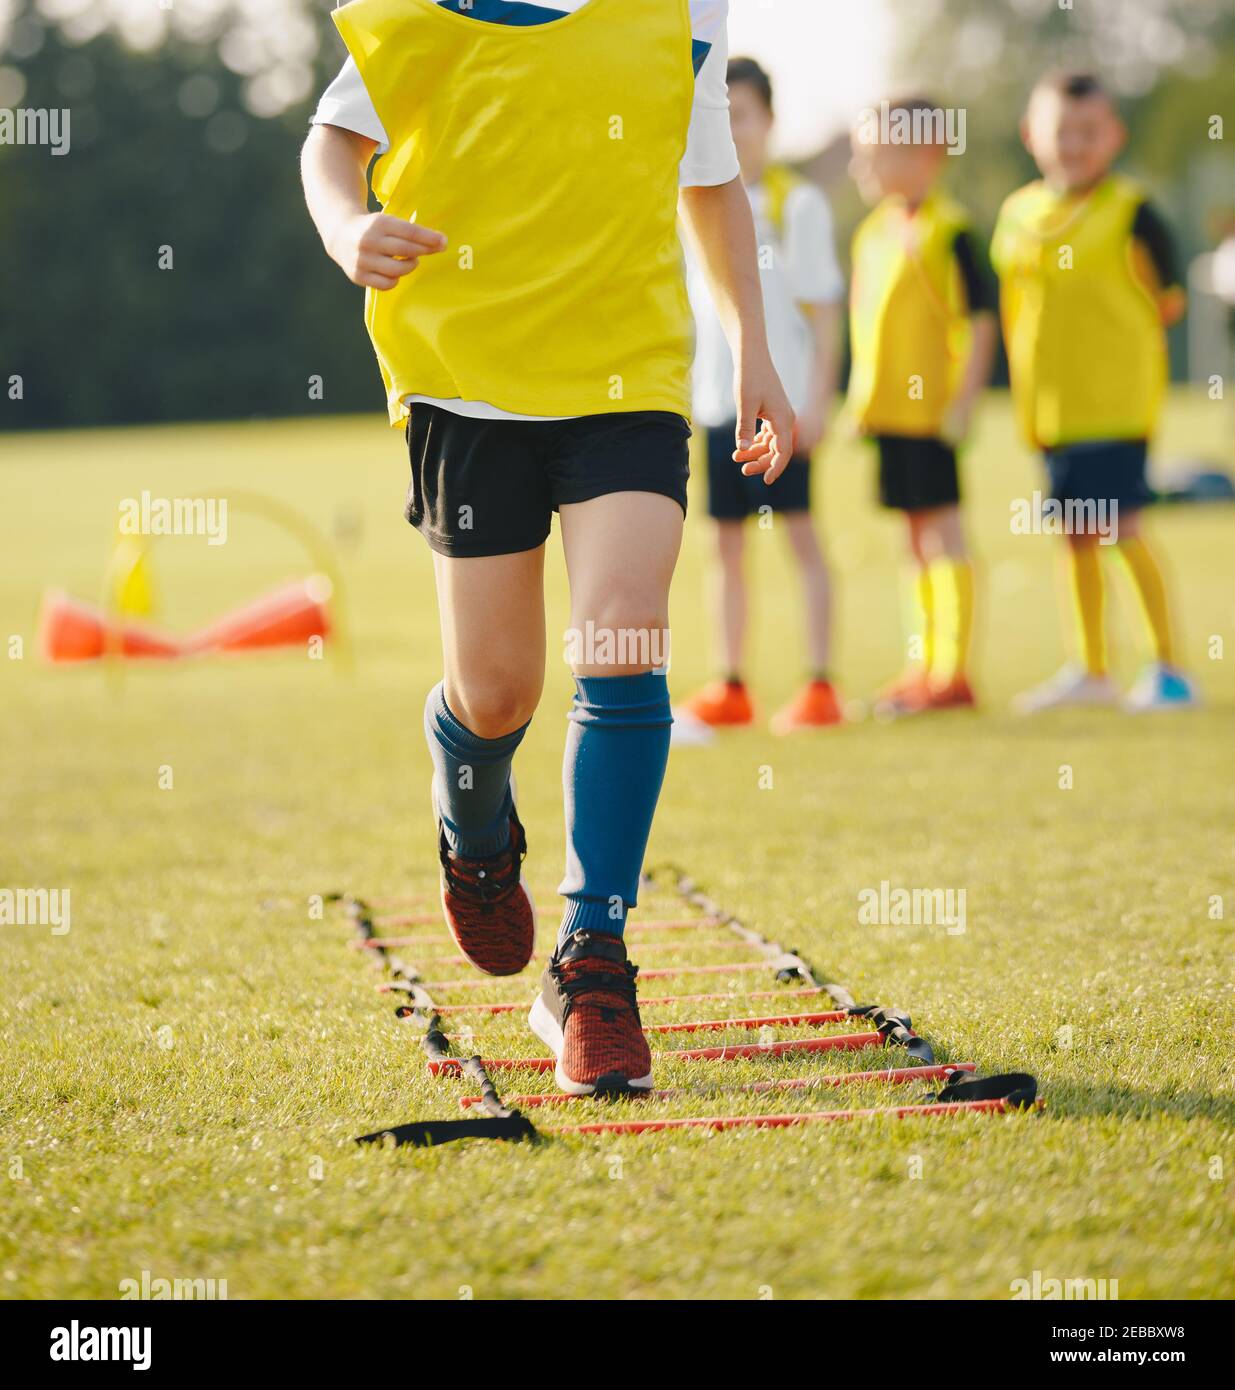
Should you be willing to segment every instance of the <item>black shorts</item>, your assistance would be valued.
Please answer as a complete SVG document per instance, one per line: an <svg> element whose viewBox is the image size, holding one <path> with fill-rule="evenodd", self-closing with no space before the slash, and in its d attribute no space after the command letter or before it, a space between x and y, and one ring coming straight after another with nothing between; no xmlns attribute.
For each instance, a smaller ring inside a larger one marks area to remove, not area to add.
<svg viewBox="0 0 1235 1390"><path fill-rule="evenodd" d="M884 507L910 512L924 511L958 504L960 500L959 479L955 449L938 438L882 435L876 437L880 462L879 485L880 501Z"/></svg>
<svg viewBox="0 0 1235 1390"><path fill-rule="evenodd" d="M1130 511L1140 510L1154 499L1147 481L1148 443L1144 440L1092 441L1048 450L1045 455L1052 499L1061 502L1102 503Z"/></svg>
<svg viewBox="0 0 1235 1390"><path fill-rule="evenodd" d="M724 426L710 427L706 430L708 462L708 514L716 520L740 521L769 505L775 512L809 511L811 466L809 456L795 455L780 478L770 485L765 484L761 475L749 476L742 474L740 465L734 461L736 421Z"/></svg>
<svg viewBox="0 0 1235 1390"><path fill-rule="evenodd" d="M407 430L411 475L404 515L434 550L447 556L474 557L517 553L539 547L550 535L552 513L562 506L621 491L652 492L670 497L686 511L690 428L685 418L669 412L629 412L593 415L558 421L477 420L436 406L413 403Z"/></svg>

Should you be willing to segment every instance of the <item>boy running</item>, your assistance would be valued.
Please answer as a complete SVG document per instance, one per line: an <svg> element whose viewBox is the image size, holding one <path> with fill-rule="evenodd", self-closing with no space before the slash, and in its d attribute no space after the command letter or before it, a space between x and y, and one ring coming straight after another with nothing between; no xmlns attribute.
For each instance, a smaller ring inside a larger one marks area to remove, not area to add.
<svg viewBox="0 0 1235 1390"><path fill-rule="evenodd" d="M520 874L528 843L511 795L511 762L541 695L545 661L543 558L553 512L558 511L571 589L572 630L645 636L647 652L660 651L686 507L690 330L676 222L679 202L739 362L735 466L774 482L788 463L794 416L771 363L763 322L753 223L729 133L724 88L726 0L553 0L551 5L484 0L354 0L333 15L353 59L323 100L302 158L307 202L328 253L367 294L367 321L386 385L391 422L406 428L412 470L406 515L433 549L446 674L425 705L445 919L464 956L491 976L519 973L532 956L535 915ZM562 928L529 1022L557 1056L557 1083L571 1093L651 1085L651 1063L623 938L666 765L671 719L664 670L619 645L617 665L577 661L563 772L567 841ZM372 183L383 212L368 212L365 170L380 149Z"/></svg>
<svg viewBox="0 0 1235 1390"><path fill-rule="evenodd" d="M1109 519L1150 630L1154 657L1125 701L1131 711L1177 708L1195 703L1193 687L1176 665L1164 579L1141 533L1140 511L1150 497L1146 481L1148 441L1156 429L1168 377L1164 327L1181 318L1185 307L1169 231L1138 185L1110 170L1126 139L1125 128L1101 83L1089 73L1052 73L1034 87L1021 135L1044 177L1007 198L996 228L992 256L1002 283L1003 318L1017 415L1025 439L1045 453L1052 495L1070 514ZM1108 673L1098 531L1072 528L1066 536L1083 659L1019 698L1016 708L1028 714L1059 706L1112 704L1117 693Z"/></svg>
<svg viewBox="0 0 1235 1390"><path fill-rule="evenodd" d="M867 121L854 130L852 172L865 199L876 206L854 233L851 302L852 369L846 409L860 433L872 438L879 449L881 504L905 514L912 562L909 655L906 669L876 696L875 714L883 718L975 704L967 670L973 621L974 581L961 523L957 447L966 439L977 399L989 380L998 338L994 288L980 258L965 209L935 189L945 160L945 112L925 97L886 103L889 136L903 129L917 132L913 143L893 141Z"/></svg>
<svg viewBox="0 0 1235 1390"><path fill-rule="evenodd" d="M744 569L745 520L769 507L780 522L799 569L805 605L808 680L790 704L773 716L771 730L779 733L840 723L842 714L830 679L830 581L810 513L811 455L825 436L837 387L840 305L845 286L835 253L829 204L821 191L788 168L768 162L774 120L771 78L753 59L736 58L727 67L731 126L744 182L753 207L760 246L763 293L773 359L799 417L795 453L783 476L771 489L731 468L734 421L732 353L702 275L693 265L688 280L697 331L694 389L695 423L706 427L708 446L708 510L715 529L720 640L725 677L695 694L684 706L687 713L709 726L747 725L754 719L754 706L744 681L749 596Z"/></svg>

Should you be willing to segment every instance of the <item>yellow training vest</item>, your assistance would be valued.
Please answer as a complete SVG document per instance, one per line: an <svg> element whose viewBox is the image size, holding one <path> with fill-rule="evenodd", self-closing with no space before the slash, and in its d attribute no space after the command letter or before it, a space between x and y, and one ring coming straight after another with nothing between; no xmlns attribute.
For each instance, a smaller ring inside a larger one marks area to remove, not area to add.
<svg viewBox="0 0 1235 1390"><path fill-rule="evenodd" d="M1092 440L1149 438L1155 430L1167 382L1166 340L1156 299L1135 262L1131 227L1144 194L1131 180L1111 175L1087 195L1058 194L1038 181L1009 196L1000 214L991 254L1001 281L1002 315L1018 422L1027 441L1044 448Z"/></svg>
<svg viewBox="0 0 1235 1390"><path fill-rule="evenodd" d="M933 193L912 213L900 198L885 198L856 229L852 252L851 331L852 364L847 409L863 433L931 437L941 434L946 412L962 377L970 333L968 311L954 251L955 235L969 224L964 210L941 194Z"/></svg>
<svg viewBox="0 0 1235 1390"><path fill-rule="evenodd" d="M761 181L765 191L767 217L778 237L783 243L786 231L786 211L789 198L796 189L807 181L788 165L770 164L765 168Z"/></svg>
<svg viewBox="0 0 1235 1390"><path fill-rule="evenodd" d="M480 401L520 414L561 416L658 409L689 416L690 318L676 224L678 176L690 122L694 80L688 0L592 0L560 19L533 26L503 26L440 8L433 0L354 0L333 14L388 135L391 150L376 164L372 186L386 213L443 231L450 243L389 291L368 290L366 318L387 388L391 423L403 423L409 393Z"/></svg>

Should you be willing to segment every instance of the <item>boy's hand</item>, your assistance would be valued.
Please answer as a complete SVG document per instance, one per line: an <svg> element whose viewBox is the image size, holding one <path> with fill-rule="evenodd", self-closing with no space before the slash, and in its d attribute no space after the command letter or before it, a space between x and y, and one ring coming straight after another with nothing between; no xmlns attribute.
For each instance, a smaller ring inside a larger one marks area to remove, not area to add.
<svg viewBox="0 0 1235 1390"><path fill-rule="evenodd" d="M975 402L966 398L957 398L948 408L945 414L940 433L943 441L954 448L964 443L970 432Z"/></svg>
<svg viewBox="0 0 1235 1390"><path fill-rule="evenodd" d="M830 411L826 405L813 403L797 418L796 443L796 452L809 457L822 443L826 435Z"/></svg>
<svg viewBox="0 0 1235 1390"><path fill-rule="evenodd" d="M367 212L343 221L328 246L329 254L355 285L387 291L418 267L420 257L441 252L447 246L447 237L442 233L388 214Z"/></svg>
<svg viewBox="0 0 1235 1390"><path fill-rule="evenodd" d="M740 366L735 377L735 397L738 408L737 447L732 458L742 465L742 473L747 476L761 475L768 486L781 476L793 456L794 446L795 415L771 361L768 357L754 366Z"/></svg>

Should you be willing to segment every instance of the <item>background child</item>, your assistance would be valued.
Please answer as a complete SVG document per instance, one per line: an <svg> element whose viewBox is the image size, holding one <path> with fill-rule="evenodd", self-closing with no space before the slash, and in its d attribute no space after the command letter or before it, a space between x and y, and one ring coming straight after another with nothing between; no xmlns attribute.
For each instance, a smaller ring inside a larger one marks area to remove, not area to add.
<svg viewBox="0 0 1235 1390"><path fill-rule="evenodd" d="M1136 183L1110 171L1126 140L1126 129L1098 80L1088 73L1052 73L1034 87L1021 134L1044 177L1010 196L1000 214L992 254L1002 282L1003 315L1016 409L1025 438L1045 452L1052 496L1062 503L1083 503L1089 516L1109 515L1150 632L1155 659L1138 680L1126 702L1133 711L1192 705L1194 689L1176 667L1165 584L1140 530L1140 510L1150 497L1146 481L1147 442L1156 428L1167 381L1165 326L1180 319L1185 308L1169 232ZM1077 530L1066 536L1083 659L1020 698L1016 707L1027 713L1064 705L1113 703L1117 694L1107 671L1103 584L1097 534Z"/></svg>
<svg viewBox="0 0 1235 1390"><path fill-rule="evenodd" d="M829 676L831 583L810 514L811 454L825 435L837 385L840 307L845 285L834 250L831 213L824 193L784 166L769 164L768 151L774 124L772 84L755 60L736 57L728 66L731 125L744 183L754 211L761 252L761 279L772 356L799 417L794 457L782 477L771 487L734 469L733 359L701 271L694 267L688 281L698 329L693 398L696 425L705 428L708 447L708 509L715 527L719 632L725 677L686 701L685 711L709 725L750 724L755 711L744 681L749 594L744 571L744 522L762 507L771 507L792 549L801 577L805 604L808 681L792 702L772 718L774 732L835 724L842 716Z"/></svg>
<svg viewBox="0 0 1235 1390"><path fill-rule="evenodd" d="M888 716L974 704L967 668L974 606L973 577L962 530L956 448L966 437L976 400L989 379L997 338L994 290L980 261L966 211L934 188L946 155L941 124L918 117L916 126L927 138L911 144L879 139L866 127L855 132L852 172L865 199L877 205L854 234L851 302L852 371L847 407L858 429L877 443L880 462L880 497L884 506L905 512L913 570L911 580L913 617L907 669L877 696L875 713ZM943 114L932 101L914 98L886 103L890 120Z"/></svg>

